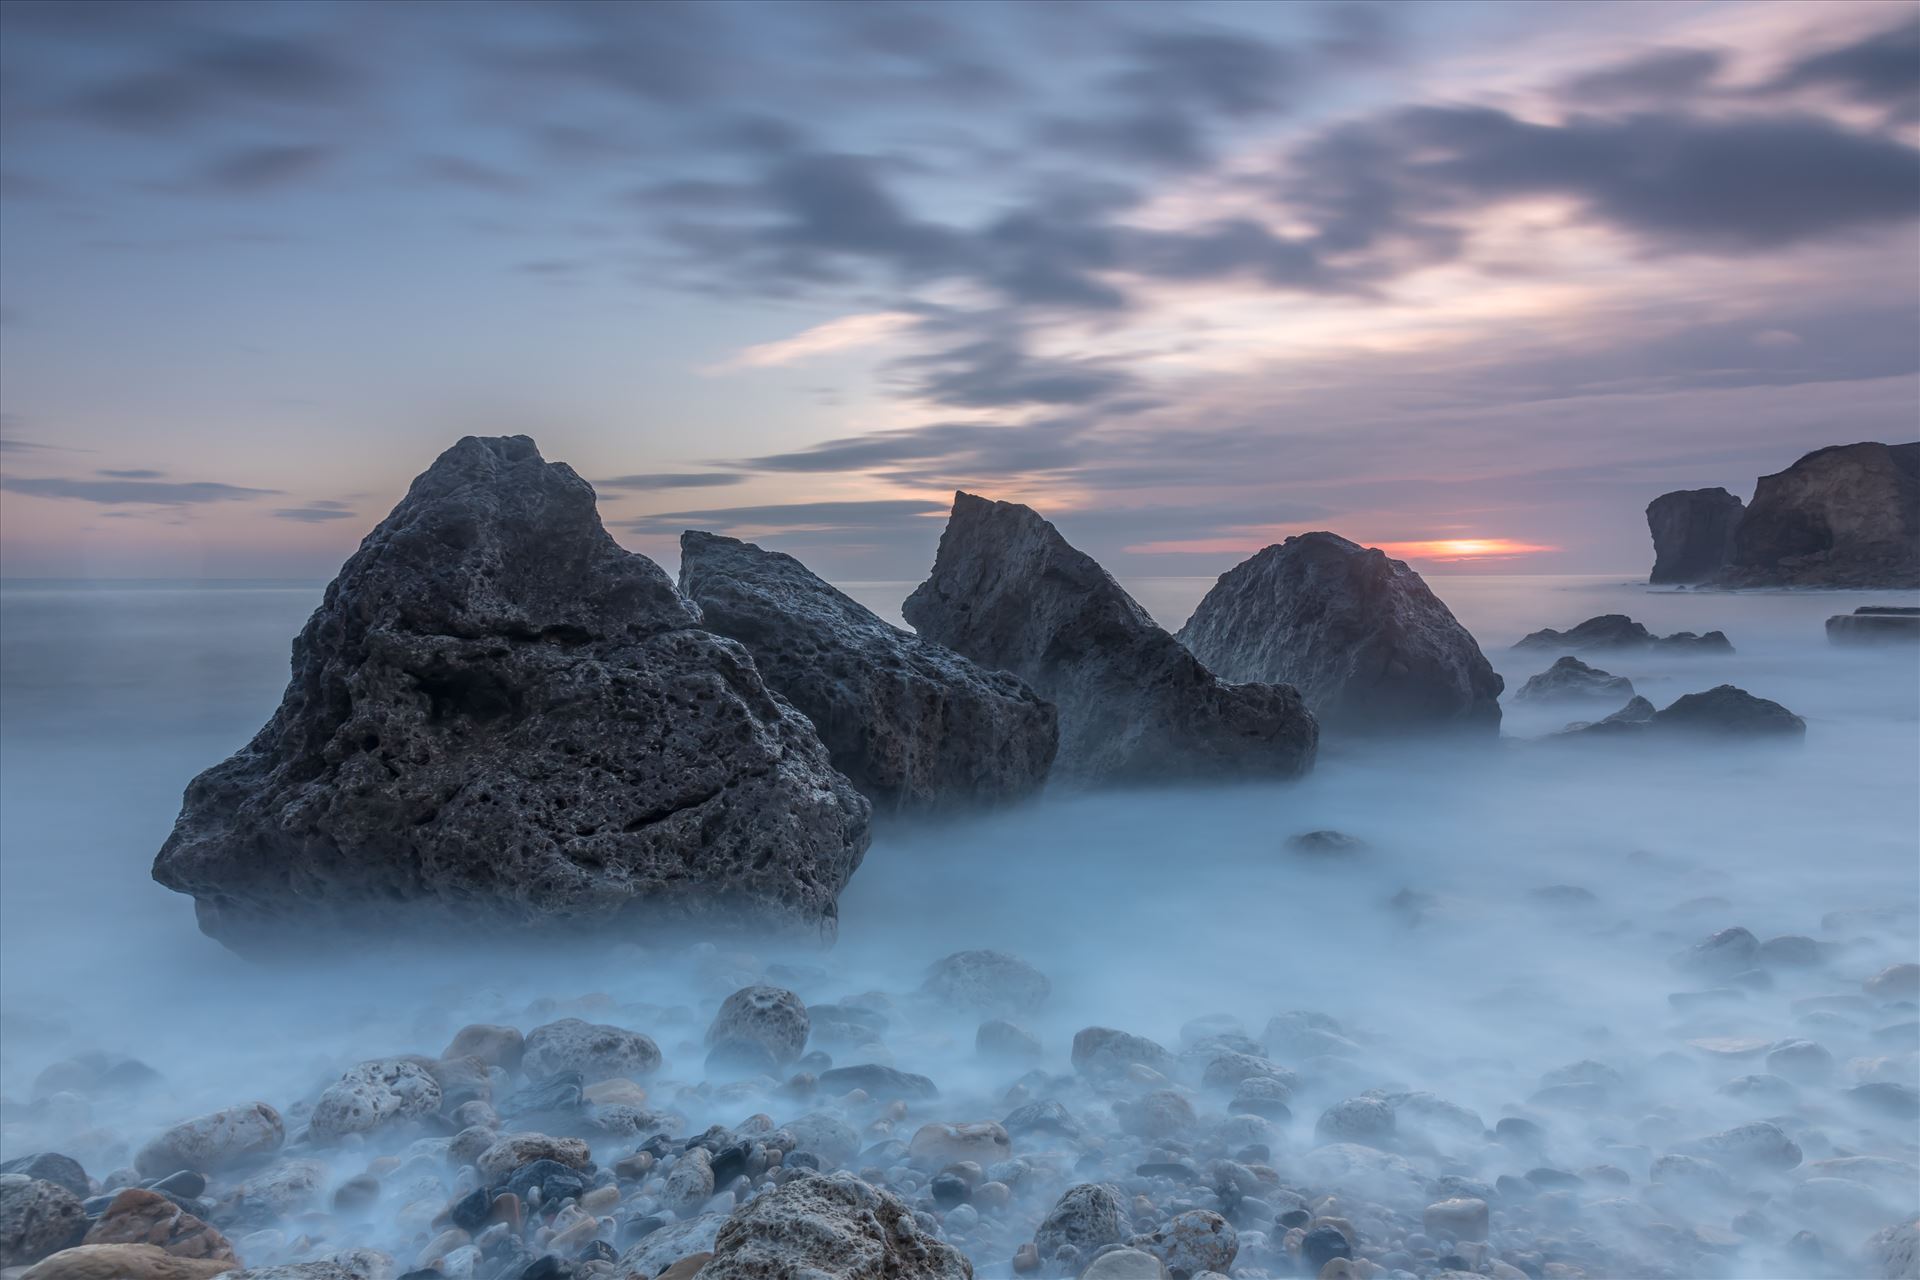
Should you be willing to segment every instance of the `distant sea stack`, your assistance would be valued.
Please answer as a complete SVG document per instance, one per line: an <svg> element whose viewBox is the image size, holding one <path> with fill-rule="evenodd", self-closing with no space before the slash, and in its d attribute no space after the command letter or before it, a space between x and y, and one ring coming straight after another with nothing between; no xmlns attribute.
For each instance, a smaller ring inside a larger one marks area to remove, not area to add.
<svg viewBox="0 0 1920 1280"><path fill-rule="evenodd" d="M1794 585L1865 587L1920 587L1920 442L1896 445L1864 443L1822 449L1806 455L1787 470L1760 478L1754 497L1738 527L1732 561L1721 581L1735 586Z"/></svg>
<svg viewBox="0 0 1920 1280"><path fill-rule="evenodd" d="M1415 572L1402 562L1328 532L1310 532L1266 548L1220 577L1178 635L1199 660L1227 680L1293 684L1326 730L1354 733L1460 729L1497 734L1501 718L1499 698L1504 686L1473 638Z"/></svg>
<svg viewBox="0 0 1920 1280"><path fill-rule="evenodd" d="M809 720L767 688L745 647L711 632L657 564L618 546L600 524L591 487L564 464L545 462L530 438L464 438L439 457L347 562L293 646L292 679L274 717L242 751L194 779L153 871L158 882L194 897L202 930L240 952L269 953L314 934L409 936L448 927L500 936L520 932L630 931L686 923L815 935L833 932L839 893L867 849L870 805L837 770Z"/></svg>
<svg viewBox="0 0 1920 1280"><path fill-rule="evenodd" d="M1297 690L1284 684L1229 684L1210 671L1145 612L1096 561L1069 544L1052 525L1026 506L990 500L958 492L930 577L907 598L902 611L921 636L953 649L985 668L1011 671L1059 708L1060 742L1055 773L1084 782L1289 777L1305 772L1314 760L1319 729Z"/></svg>
<svg viewBox="0 0 1920 1280"><path fill-rule="evenodd" d="M701 609L705 626L745 644L767 682L811 719L837 766L883 811L951 810L1018 799L1037 791L1046 780L1059 743L1056 709L1011 673L985 670L942 645L893 627L812 573L796 558L732 538L692 530L681 536L681 589Z"/></svg>
<svg viewBox="0 0 1920 1280"><path fill-rule="evenodd" d="M1752 501L1741 511L1737 499L1719 489L1681 491L1657 497L1646 512L1656 549L1652 582L1700 582L1733 587L1802 586L1864 588L1908 588L1920 586L1920 442L1891 445L1867 441L1810 452L1781 473L1760 477ZM1721 552L1722 521L1733 522L1723 561L1706 568Z"/></svg>
<svg viewBox="0 0 1920 1280"><path fill-rule="evenodd" d="M1722 572L1732 560L1735 532L1745 506L1739 498L1721 488L1675 491L1660 496L1647 506L1646 516L1657 556L1649 581L1654 584L1681 584L1708 581Z"/></svg>

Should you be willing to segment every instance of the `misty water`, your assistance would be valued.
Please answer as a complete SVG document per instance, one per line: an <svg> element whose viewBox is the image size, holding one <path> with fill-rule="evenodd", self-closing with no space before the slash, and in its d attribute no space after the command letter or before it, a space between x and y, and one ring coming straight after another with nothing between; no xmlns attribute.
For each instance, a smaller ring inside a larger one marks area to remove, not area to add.
<svg viewBox="0 0 1920 1280"><path fill-rule="evenodd" d="M816 1003L891 993L890 1061L938 1081L943 1096L896 1118L890 1136L907 1138L921 1122L1001 1119L1018 1070L978 1059L972 1019L940 1016L910 998L929 962L966 947L1009 950L1049 975L1052 997L1025 1022L1045 1046L1040 1068L1063 1075L1075 1030L1118 1026L1179 1050L1191 1019L1228 1014L1254 1039L1284 1010L1329 1014L1358 1053L1314 1060L1267 1144L1287 1186L1315 1184L1315 1121L1326 1106L1373 1088L1424 1091L1495 1121L1523 1115L1543 1127L1538 1147L1407 1125L1397 1144L1427 1178L1443 1171L1486 1182L1542 1168L1584 1172L1566 1225L1651 1276L1677 1265L1738 1277L1843 1274L1868 1234L1919 1210L1920 1122L1853 1088L1864 1083L1920 1084L1912 999L1863 997L1863 981L1920 951L1920 669L1911 650L1830 647L1821 623L1860 604L1914 603L1908 593L1664 591L1609 577L1481 576L1431 580L1508 682L1502 740L1478 748L1419 740L1329 744L1305 781L1060 795L975 819L881 827L843 899L834 949L780 954L736 938L704 946L599 940L527 951L478 935L468 951L424 950L404 963L342 951L281 968L246 964L196 932L191 902L147 877L189 777L239 747L272 712L287 677L287 642L319 599L320 584L7 584L0 588L0 1156L61 1149L103 1178L170 1122L259 1098L297 1118L301 1103L361 1059L439 1051L470 1021L531 1026L571 1014L647 1032L668 1059L647 1092L694 1132L765 1110L778 1122L820 1105L702 1082L700 1038L721 998L766 977ZM1806 718L1804 745L1540 742L1541 735L1614 708L1528 705L1512 694L1558 655L1509 649L1526 631L1625 612L1657 631L1723 629L1733 655L1589 654L1657 704L1728 681ZM1773 1120L1801 1147L1802 1163L1707 1188L1649 1184L1650 1163L1690 1140L1756 1120ZM308 1213L238 1249L252 1263L363 1244L392 1250L404 1271L436 1228L386 1203L359 1224ZM1757 963L1758 976L1685 970L1674 956L1728 926L1818 942L1805 964ZM145 1090L62 1091L59 1064L90 1053L137 1057L160 1076ZM1177 627L1211 580L1159 578L1127 583L1164 624ZM951 1231L982 1275L1007 1274L1010 1239ZM1063 1185L1095 1175L1069 1163L1015 1203L1027 1232ZM1315 857L1288 848L1289 836L1333 828L1366 842L1357 853ZM848 591L894 622L910 583L851 583ZM340 1180L364 1170L378 1145L322 1154ZM1814 1040L1832 1056L1778 1060L1767 1051L1790 1039ZM1803 1229L1825 1243L1824 1272L1786 1246ZM632 1149L632 1140L595 1145L603 1164ZM1764 1074L1793 1079L1729 1089L1730 1080ZM877 1142L887 1117L851 1116ZM1849 1187L1804 1188L1835 1171Z"/></svg>

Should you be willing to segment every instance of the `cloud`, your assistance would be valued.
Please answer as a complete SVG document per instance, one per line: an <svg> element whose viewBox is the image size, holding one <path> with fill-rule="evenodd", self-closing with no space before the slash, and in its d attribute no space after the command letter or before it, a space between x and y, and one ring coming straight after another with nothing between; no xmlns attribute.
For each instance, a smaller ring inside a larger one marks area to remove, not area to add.
<svg viewBox="0 0 1920 1280"><path fill-rule="evenodd" d="M150 469L110 469L105 468L96 470L95 474L104 477L128 480L149 480L161 478L166 474L162 471Z"/></svg>
<svg viewBox="0 0 1920 1280"><path fill-rule="evenodd" d="M1707 87L1725 63L1725 55L1715 50L1688 48L1660 49L1573 76L1561 87L1560 96L1578 106L1639 104L1683 98Z"/></svg>
<svg viewBox="0 0 1920 1280"><path fill-rule="evenodd" d="M744 481L748 477L737 472L705 472L701 473L661 473L626 475L594 480L593 484L596 489L613 489L639 491L654 491L732 486Z"/></svg>
<svg viewBox="0 0 1920 1280"><path fill-rule="evenodd" d="M468 190L505 195L517 195L528 191L529 185L525 178L461 156L448 154L431 154L419 158L418 163L421 174L431 181Z"/></svg>
<svg viewBox="0 0 1920 1280"><path fill-rule="evenodd" d="M813 326L791 337L746 347L726 361L708 368L706 372L723 372L738 369L786 366L826 354L885 341L913 323L915 317L903 312L874 312L848 315Z"/></svg>
<svg viewBox="0 0 1920 1280"><path fill-rule="evenodd" d="M348 504L335 501L314 501L298 507L276 509L271 513L275 518L302 523L323 523L352 518L357 514Z"/></svg>
<svg viewBox="0 0 1920 1280"><path fill-rule="evenodd" d="M1820 117L1804 114L1709 118L1677 113L1571 117L1559 125L1531 122L1490 107L1413 107L1327 134L1302 151L1283 191L1326 222L1336 213L1351 214L1346 247L1367 247L1393 235L1419 234L1504 200L1548 194L1579 200L1588 217L1634 235L1650 250L1739 256L1863 228L1905 222L1920 213L1919 150L1890 138L1852 131Z"/></svg>
<svg viewBox="0 0 1920 1280"><path fill-rule="evenodd" d="M1920 16L1910 16L1899 23L1855 41L1810 54L1788 64L1767 87L1775 91L1817 87L1834 89L1857 101L1888 107L1902 120L1920 119Z"/></svg>
<svg viewBox="0 0 1920 1280"><path fill-rule="evenodd" d="M281 494L281 490L244 487L216 482L167 482L139 479L28 478L7 476L0 478L0 489L31 496L76 500L105 505L192 505L244 500Z"/></svg>
<svg viewBox="0 0 1920 1280"><path fill-rule="evenodd" d="M945 504L913 499L882 500L825 501L669 512L616 522L616 527L635 533L673 534L692 526L720 530L755 529L775 532L883 530L948 514Z"/></svg>
<svg viewBox="0 0 1920 1280"><path fill-rule="evenodd" d="M1138 387L1138 378L1113 362L1084 359L1033 357L1012 338L986 338L944 351L900 362L905 366L925 369L916 386L917 394L938 403L965 408L1000 408L1025 405L1080 405L1096 402Z"/></svg>
<svg viewBox="0 0 1920 1280"><path fill-rule="evenodd" d="M215 158L201 169L192 184L213 191L235 194L261 192L291 184L309 176L326 166L336 156L334 147L320 144L278 144L246 147L230 150Z"/></svg>
<svg viewBox="0 0 1920 1280"><path fill-rule="evenodd" d="M71 113L99 126L144 133L170 132L208 120L249 116L258 106L306 106L339 104L349 97L361 80L354 70L311 39L220 38L148 68L101 83L77 95L70 104Z"/></svg>

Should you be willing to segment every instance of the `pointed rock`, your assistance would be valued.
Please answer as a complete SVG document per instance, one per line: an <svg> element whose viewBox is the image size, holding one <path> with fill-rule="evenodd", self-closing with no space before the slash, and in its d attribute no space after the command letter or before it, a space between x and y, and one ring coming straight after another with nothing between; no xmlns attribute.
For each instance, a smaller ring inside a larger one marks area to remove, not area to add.
<svg viewBox="0 0 1920 1280"><path fill-rule="evenodd" d="M1504 686L1473 638L1407 564L1328 532L1311 532L1268 547L1220 577L1178 636L1210 670L1228 680L1294 684L1323 728L1356 732L1433 728L1463 728L1496 733L1500 722L1499 696Z"/></svg>
<svg viewBox="0 0 1920 1280"><path fill-rule="evenodd" d="M1011 671L1059 708L1061 740L1055 771L1082 781L1295 776L1312 766L1318 728L1296 689L1280 684L1230 684L1215 676L1143 610L1095 560L1071 546L1051 524L1027 507L962 493L957 494L931 577L908 598L902 612L919 633L987 667Z"/></svg>
<svg viewBox="0 0 1920 1280"><path fill-rule="evenodd" d="M465 438L441 455L346 564L293 646L293 677L278 711L248 746L194 780L153 872L163 885L194 896L202 930L237 950L262 954L340 930L375 936L416 933L433 924L527 932L694 922L832 932L837 896L867 848L869 805L831 765L809 722L766 688L744 648L699 627L699 614L654 562L621 549L600 525L591 488L566 465L544 461L530 438Z"/></svg>
<svg viewBox="0 0 1920 1280"><path fill-rule="evenodd" d="M810 572L795 558L731 538L690 530L681 536L681 588L703 613L706 626L747 646L766 682L811 719L839 769L882 809L939 809L1008 801L1032 793L1045 783L1058 744L1055 710L1012 674L984 669L949 649L894 627Z"/></svg>

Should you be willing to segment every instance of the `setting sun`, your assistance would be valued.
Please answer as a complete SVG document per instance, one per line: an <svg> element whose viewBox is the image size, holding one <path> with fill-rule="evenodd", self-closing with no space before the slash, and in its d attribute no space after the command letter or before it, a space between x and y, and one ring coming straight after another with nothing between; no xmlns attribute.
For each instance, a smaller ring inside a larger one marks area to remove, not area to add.
<svg viewBox="0 0 1920 1280"><path fill-rule="evenodd" d="M1528 543L1502 538L1463 538L1388 542L1376 544L1379 549L1394 557L1435 560L1467 560L1511 557L1558 550L1556 546Z"/></svg>

